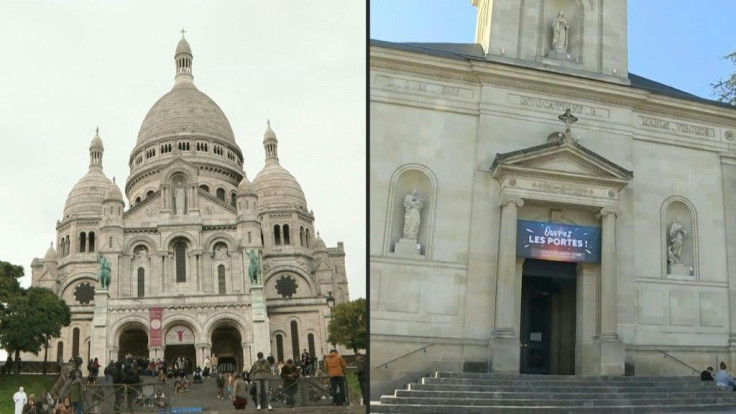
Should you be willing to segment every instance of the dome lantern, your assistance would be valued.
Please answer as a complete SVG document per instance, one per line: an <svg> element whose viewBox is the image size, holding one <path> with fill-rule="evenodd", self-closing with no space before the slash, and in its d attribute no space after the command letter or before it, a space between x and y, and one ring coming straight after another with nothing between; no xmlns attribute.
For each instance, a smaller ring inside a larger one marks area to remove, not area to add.
<svg viewBox="0 0 736 414"><path fill-rule="evenodd" d="M270 124L270 120L267 120L267 129L264 135L263 143L265 151L267 164L272 163L278 163L278 141L275 132L271 128Z"/></svg>
<svg viewBox="0 0 736 414"><path fill-rule="evenodd" d="M181 30L182 37L176 48L175 57L176 71L175 80L176 84L187 83L193 83L192 65L193 57L190 46L184 36L185 30Z"/></svg>
<svg viewBox="0 0 736 414"><path fill-rule="evenodd" d="M95 136L91 142L89 149L90 155L90 168L97 167L102 168L102 157L104 152L104 148L101 139L99 135L99 127L97 127Z"/></svg>

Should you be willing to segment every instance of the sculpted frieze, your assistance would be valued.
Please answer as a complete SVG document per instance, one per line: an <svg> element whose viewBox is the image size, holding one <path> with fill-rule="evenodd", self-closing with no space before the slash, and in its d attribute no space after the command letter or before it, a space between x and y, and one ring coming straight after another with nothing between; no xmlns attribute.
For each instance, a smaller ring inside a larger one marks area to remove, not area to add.
<svg viewBox="0 0 736 414"><path fill-rule="evenodd" d="M398 90L417 92L428 94L455 97L466 99L472 99L474 96L474 91L471 89L425 82L421 82L410 80L397 78L381 75L377 75L374 79L374 85Z"/></svg>

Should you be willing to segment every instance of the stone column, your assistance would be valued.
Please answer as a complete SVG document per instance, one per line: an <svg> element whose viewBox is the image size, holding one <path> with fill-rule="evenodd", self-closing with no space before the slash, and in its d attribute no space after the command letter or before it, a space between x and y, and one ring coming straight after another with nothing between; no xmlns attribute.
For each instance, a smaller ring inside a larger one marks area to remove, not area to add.
<svg viewBox="0 0 736 414"><path fill-rule="evenodd" d="M724 210L726 241L727 275L728 287L729 315L736 315L736 158L721 156L724 203ZM729 317L730 323L729 348L731 366L736 359L736 317Z"/></svg>
<svg viewBox="0 0 736 414"><path fill-rule="evenodd" d="M516 236L518 210L524 203L522 199L517 197L504 197L501 202L501 218L499 236L499 245L496 281L495 324L490 343L491 365L492 372L519 372L520 348L518 325L520 306L518 299L521 292L517 292L515 280L516 272Z"/></svg>
<svg viewBox="0 0 736 414"><path fill-rule="evenodd" d="M108 304L109 295L107 290L100 290L95 292L94 307L94 314L91 332L91 358L97 357L100 364L103 367L107 365L107 326Z"/></svg>
<svg viewBox="0 0 736 414"><path fill-rule="evenodd" d="M624 347L617 334L617 286L618 282L616 236L618 211L604 207L600 212L602 220L601 266L600 297L601 332L598 338L600 349L601 366L600 371L601 375L624 375Z"/></svg>

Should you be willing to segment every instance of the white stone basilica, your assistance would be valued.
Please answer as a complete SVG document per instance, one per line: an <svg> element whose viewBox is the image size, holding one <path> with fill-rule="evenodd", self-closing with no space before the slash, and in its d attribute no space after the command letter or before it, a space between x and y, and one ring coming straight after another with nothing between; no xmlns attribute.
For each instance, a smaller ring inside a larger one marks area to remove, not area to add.
<svg viewBox="0 0 736 414"><path fill-rule="evenodd" d="M181 355L202 366L205 357L215 353L225 368L238 369L251 364L259 350L281 361L297 357L303 348L319 357L328 350L327 327L329 312L325 298L331 294L338 304L349 300L342 242L328 249L315 230L315 217L297 180L279 163L277 138L269 123L264 136L265 166L251 183L243 170L243 156L227 118L218 105L193 85L192 53L188 42L182 36L175 53L176 73L174 87L154 104L143 121L129 161L130 175L123 189L131 207L126 210L122 190L103 173L103 144L98 131L91 143L89 171L74 186L67 199L61 220L57 224L57 249L50 247L44 258L32 262L32 286L48 287L64 299L72 311L72 322L49 347L49 358L65 361L79 354L85 360L96 357L103 363L129 353L137 357L170 360ZM97 283L102 257L108 262L112 276L108 289Z"/></svg>

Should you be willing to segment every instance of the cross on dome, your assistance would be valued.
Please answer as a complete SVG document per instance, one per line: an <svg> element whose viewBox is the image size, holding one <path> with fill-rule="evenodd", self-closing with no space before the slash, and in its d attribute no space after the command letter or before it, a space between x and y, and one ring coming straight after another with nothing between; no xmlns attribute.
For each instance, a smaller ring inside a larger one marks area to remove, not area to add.
<svg viewBox="0 0 736 414"><path fill-rule="evenodd" d="M182 35L183 38L185 33L186 33L185 29L182 28L180 32Z"/></svg>

